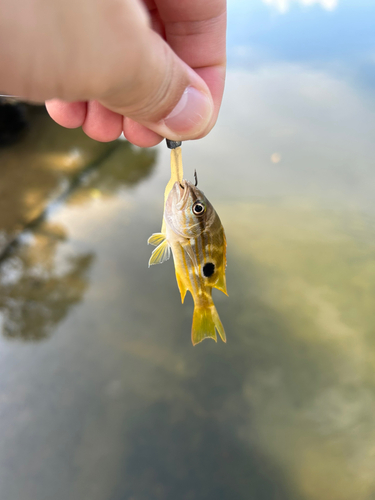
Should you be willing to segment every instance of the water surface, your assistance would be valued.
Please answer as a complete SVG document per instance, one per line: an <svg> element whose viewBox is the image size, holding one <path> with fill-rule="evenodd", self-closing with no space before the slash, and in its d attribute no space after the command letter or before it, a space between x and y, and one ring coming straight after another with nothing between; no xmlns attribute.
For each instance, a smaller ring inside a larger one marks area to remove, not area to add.
<svg viewBox="0 0 375 500"><path fill-rule="evenodd" d="M228 343L206 341L193 348L189 339L193 306L190 295L181 306L172 263L146 268L152 248L146 245L147 237L160 228L163 192L169 175L169 153L164 145L145 152L124 143L85 176L66 199L55 205L35 228L24 233L17 249L1 264L0 413L0 497L8 500L75 499L106 500L372 500L375 496L375 314L374 107L375 87L374 70L375 40L368 23L375 13L372 1L240 1L229 2L229 73L222 112L216 128L205 140L183 144L185 175L191 179L196 168L200 186L220 214L228 236L228 298L218 292L214 299L227 333Z"/></svg>

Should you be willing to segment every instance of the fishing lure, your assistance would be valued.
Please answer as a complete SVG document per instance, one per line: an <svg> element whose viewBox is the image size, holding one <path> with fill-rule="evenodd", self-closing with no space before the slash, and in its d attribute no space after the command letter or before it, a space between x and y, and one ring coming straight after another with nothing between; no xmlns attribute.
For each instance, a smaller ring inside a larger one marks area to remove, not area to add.
<svg viewBox="0 0 375 500"><path fill-rule="evenodd" d="M226 240L224 230L218 215L211 204L202 192L197 188L198 180L195 172L195 183L182 179L183 173L181 157L181 143L166 142L171 149L171 178L165 190L165 199L162 229L160 233L155 233L149 238L148 243L156 246L149 261L149 266L168 260L172 251L177 282L183 303L187 290L192 294L194 302L194 310L191 337L193 346L206 338L212 338L217 341L216 330L222 339L226 343L226 335L212 299L212 289L216 288L227 294L225 273L226 263Z"/></svg>

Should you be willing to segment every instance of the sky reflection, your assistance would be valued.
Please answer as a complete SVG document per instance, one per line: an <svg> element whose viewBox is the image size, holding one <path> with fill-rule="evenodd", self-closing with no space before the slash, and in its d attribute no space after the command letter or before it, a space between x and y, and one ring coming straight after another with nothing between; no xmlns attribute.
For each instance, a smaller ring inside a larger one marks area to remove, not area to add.
<svg viewBox="0 0 375 500"><path fill-rule="evenodd" d="M352 80L364 87L375 87L375 51L374 22L375 4L367 0L341 0L333 10L334 0L322 0L318 3L311 0L292 1L286 0L260 0L252 2L246 2L242 0L228 0L228 60L229 68L241 68L253 71L260 67L283 62L296 63L315 68L337 75L348 80Z"/></svg>

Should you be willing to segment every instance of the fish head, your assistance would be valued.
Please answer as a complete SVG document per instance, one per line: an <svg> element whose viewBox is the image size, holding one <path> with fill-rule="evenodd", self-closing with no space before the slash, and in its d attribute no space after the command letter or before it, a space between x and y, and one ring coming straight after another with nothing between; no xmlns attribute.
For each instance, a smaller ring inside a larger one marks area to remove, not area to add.
<svg viewBox="0 0 375 500"><path fill-rule="evenodd" d="M208 229L214 218L215 212L212 206L203 193L193 184L185 179L180 182L176 182L169 193L166 203L164 216L167 224L177 234L185 238L194 238L201 234L204 230Z"/></svg>

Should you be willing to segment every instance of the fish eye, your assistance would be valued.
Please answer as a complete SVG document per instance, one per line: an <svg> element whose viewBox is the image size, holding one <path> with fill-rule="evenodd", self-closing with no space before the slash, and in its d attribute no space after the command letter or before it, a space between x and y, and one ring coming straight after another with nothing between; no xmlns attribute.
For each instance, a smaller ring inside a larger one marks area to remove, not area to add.
<svg viewBox="0 0 375 500"><path fill-rule="evenodd" d="M205 212L206 208L205 204L203 202L199 201L195 202L192 208L192 210L193 214L198 216L203 214Z"/></svg>

